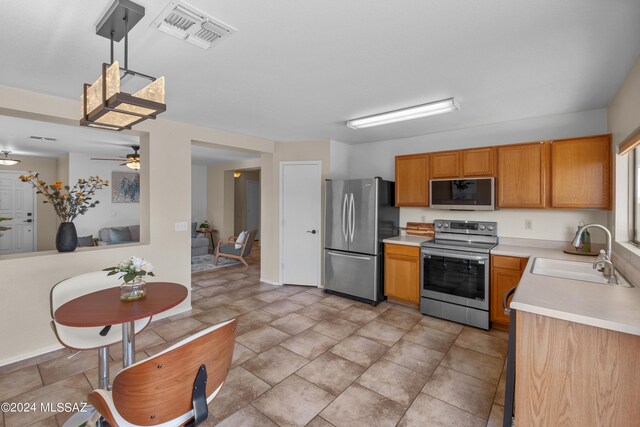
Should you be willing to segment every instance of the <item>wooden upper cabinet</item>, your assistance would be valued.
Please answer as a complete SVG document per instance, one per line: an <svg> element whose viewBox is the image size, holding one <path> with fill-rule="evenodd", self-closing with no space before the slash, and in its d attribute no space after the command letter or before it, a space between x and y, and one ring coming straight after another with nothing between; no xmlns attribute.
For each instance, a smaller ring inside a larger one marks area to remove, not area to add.
<svg viewBox="0 0 640 427"><path fill-rule="evenodd" d="M501 208L544 208L548 205L547 200L548 164L548 144L543 142L499 146L497 150L498 154L497 197L497 205Z"/></svg>
<svg viewBox="0 0 640 427"><path fill-rule="evenodd" d="M590 137L576 138L554 141L550 142L551 150L551 207L564 209L591 208L610 209L611 203L611 135L601 135Z"/></svg>
<svg viewBox="0 0 640 427"><path fill-rule="evenodd" d="M430 154L431 160L431 179L436 179L457 178L461 176L460 165L460 151L449 151L445 152L438 152Z"/></svg>
<svg viewBox="0 0 640 427"><path fill-rule="evenodd" d="M429 183L429 155L425 154L398 156L395 159L395 186L396 206L429 206L428 181Z"/></svg>
<svg viewBox="0 0 640 427"><path fill-rule="evenodd" d="M462 150L461 153L461 177L490 177L496 175L496 149L493 147L484 147L482 148Z"/></svg>

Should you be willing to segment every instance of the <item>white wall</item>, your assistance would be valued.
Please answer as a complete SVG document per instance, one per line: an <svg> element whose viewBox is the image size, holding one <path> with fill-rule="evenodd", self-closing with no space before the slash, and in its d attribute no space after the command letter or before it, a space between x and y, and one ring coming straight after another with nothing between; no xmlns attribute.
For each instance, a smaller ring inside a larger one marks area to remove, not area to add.
<svg viewBox="0 0 640 427"><path fill-rule="evenodd" d="M69 153L69 184L73 187L79 178L87 179L91 176L96 176L109 181L110 185L96 192L94 199L100 202L96 207L89 209L85 215L79 217L74 221L78 236L84 236L91 235L97 239L99 229L106 227L128 226L140 224L140 203L112 203L111 193L112 189L112 171L127 172L136 172L124 166L120 166L121 163L113 161L103 161L91 160L92 155L81 153Z"/></svg>
<svg viewBox="0 0 640 427"><path fill-rule="evenodd" d="M607 110L595 110L585 112L557 115L514 121L402 139L352 145L331 141L332 177L357 179L379 176L385 179L395 180L394 158L398 155L497 145L607 133ZM425 221L430 222L436 219L492 220L499 222L499 236L506 237L554 240L569 240L573 235L579 220L606 224L608 214L604 211L594 210L568 211L546 210L501 210L490 212L457 212L437 210L426 208L400 208L400 222L403 227L409 221ZM533 219L533 230L524 230L525 219ZM603 238L594 231L594 240L599 241ZM348 159L346 165L342 159Z"/></svg>
<svg viewBox="0 0 640 427"><path fill-rule="evenodd" d="M207 187L207 165L192 165L191 174L191 221L197 221L199 224L208 219L207 214L207 202L208 198Z"/></svg>

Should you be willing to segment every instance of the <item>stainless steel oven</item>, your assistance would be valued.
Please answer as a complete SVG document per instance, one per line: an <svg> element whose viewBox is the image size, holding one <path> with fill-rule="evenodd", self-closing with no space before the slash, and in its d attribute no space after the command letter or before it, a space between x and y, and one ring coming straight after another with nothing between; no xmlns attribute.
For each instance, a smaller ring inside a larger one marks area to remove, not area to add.
<svg viewBox="0 0 640 427"><path fill-rule="evenodd" d="M466 221L435 221L436 235L435 239L422 245L421 311L426 314L451 320L489 330L490 249L497 243L497 224Z"/></svg>

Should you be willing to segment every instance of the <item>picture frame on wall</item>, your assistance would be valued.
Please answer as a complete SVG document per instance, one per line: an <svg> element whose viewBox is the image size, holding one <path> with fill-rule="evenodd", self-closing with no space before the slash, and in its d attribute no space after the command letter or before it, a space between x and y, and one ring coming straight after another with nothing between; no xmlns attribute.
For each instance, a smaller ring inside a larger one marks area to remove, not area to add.
<svg viewBox="0 0 640 427"><path fill-rule="evenodd" d="M112 203L140 203L140 176L138 173L113 171L112 176L111 185Z"/></svg>

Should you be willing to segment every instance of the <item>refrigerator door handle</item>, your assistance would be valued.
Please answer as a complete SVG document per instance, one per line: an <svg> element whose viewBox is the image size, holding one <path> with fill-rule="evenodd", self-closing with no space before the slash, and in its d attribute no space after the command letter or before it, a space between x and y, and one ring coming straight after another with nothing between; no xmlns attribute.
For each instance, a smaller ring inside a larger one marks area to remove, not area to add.
<svg viewBox="0 0 640 427"><path fill-rule="evenodd" d="M352 192L350 195L350 205L349 209L350 215L350 242L354 242L353 241L355 230L355 224L356 214L355 209L354 196Z"/></svg>
<svg viewBox="0 0 640 427"><path fill-rule="evenodd" d="M367 260L371 260L370 256L361 255L347 254L343 254L330 251L327 251L327 254L333 256L341 257L346 258L355 258Z"/></svg>
<svg viewBox="0 0 640 427"><path fill-rule="evenodd" d="M342 216L342 230L345 242L349 241L348 240L348 228L347 219L348 221L347 212L347 208L348 196L345 192L343 203Z"/></svg>

